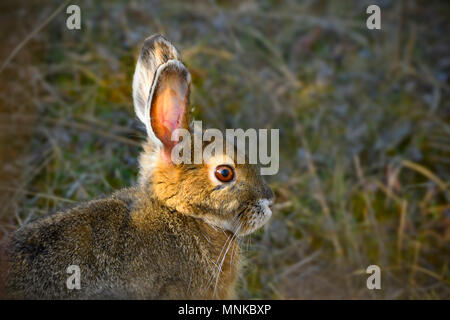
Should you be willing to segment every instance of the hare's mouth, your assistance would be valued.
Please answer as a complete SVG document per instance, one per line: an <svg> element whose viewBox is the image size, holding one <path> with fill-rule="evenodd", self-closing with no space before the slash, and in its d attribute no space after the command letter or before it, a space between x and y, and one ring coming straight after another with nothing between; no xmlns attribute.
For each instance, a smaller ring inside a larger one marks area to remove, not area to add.
<svg viewBox="0 0 450 320"><path fill-rule="evenodd" d="M243 236L251 233L255 231L264 225L270 218L272 214L270 207L272 200L268 199L260 199L253 205L248 207L240 212L237 217L237 223L235 223L234 233L239 236Z"/></svg>
<svg viewBox="0 0 450 320"><path fill-rule="evenodd" d="M272 214L270 207L273 201L270 199L260 199L254 203L239 210L237 215L230 219L219 219L213 216L206 216L202 218L205 222L214 227L217 227L232 233L237 237L247 235L255 231L264 225L270 218Z"/></svg>

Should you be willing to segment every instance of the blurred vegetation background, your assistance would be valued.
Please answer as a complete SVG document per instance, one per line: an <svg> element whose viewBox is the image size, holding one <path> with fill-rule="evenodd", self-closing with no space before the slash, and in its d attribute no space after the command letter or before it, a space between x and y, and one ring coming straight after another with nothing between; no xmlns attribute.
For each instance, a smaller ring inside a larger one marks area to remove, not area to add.
<svg viewBox="0 0 450 320"><path fill-rule="evenodd" d="M0 31L3 42L0 52L0 230L2 238L29 219L57 210L78 201L85 201L137 183L137 159L145 133L133 113L131 87L136 58L143 40L151 34L161 33L176 44L193 76L192 101L194 118L204 120L204 127L227 128L280 128L280 170L278 175L267 178L277 197L273 217L264 229L242 240L246 258L244 271L239 281L238 298L301 299L420 299L450 299L450 210L449 199L450 138L449 107L450 77L449 33L450 2L446 1L288 1L265 0L201 1L21 1L3 0L0 5ZM382 275L382 290L367 290L365 269L372 264L380 265ZM66 6L77 3L81 8L82 30L66 29ZM368 30L366 9L371 3L381 6L381 30Z"/></svg>

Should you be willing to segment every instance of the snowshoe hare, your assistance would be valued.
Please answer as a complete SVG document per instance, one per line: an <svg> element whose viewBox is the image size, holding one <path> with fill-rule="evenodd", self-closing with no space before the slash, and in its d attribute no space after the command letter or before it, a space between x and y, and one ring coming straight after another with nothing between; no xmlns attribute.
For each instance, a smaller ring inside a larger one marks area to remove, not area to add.
<svg viewBox="0 0 450 320"><path fill-rule="evenodd" d="M252 232L266 223L271 215L270 205L274 194L263 180L256 165L239 164L225 154L217 155L200 164L174 163L170 156L175 143L170 137L175 129L185 129L194 134L189 118L190 73L180 59L180 54L170 42L160 35L155 35L145 40L138 60L133 80L133 96L135 112L146 128L148 138L140 158L140 170L138 186L118 191L109 197L96 200L38 219L19 228L13 235L7 249L9 268L7 286L10 297L30 299L221 299L232 298L240 263L239 245L236 238ZM70 265L79 268L79 285L69 289ZM192 156L201 149L191 148ZM208 143L202 143L203 149Z"/></svg>

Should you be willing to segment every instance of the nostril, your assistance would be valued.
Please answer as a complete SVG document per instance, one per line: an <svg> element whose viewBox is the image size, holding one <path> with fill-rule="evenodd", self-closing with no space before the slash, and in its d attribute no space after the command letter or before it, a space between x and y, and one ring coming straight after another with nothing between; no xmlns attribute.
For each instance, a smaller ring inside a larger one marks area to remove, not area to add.
<svg viewBox="0 0 450 320"><path fill-rule="evenodd" d="M265 205L270 207L271 206L273 205L274 201L273 202L273 197L271 198L265 198L261 199L263 200Z"/></svg>
<svg viewBox="0 0 450 320"><path fill-rule="evenodd" d="M258 213L260 213L264 215L265 216L270 216L272 213L270 206L271 206L273 202L272 199L268 199L264 198L259 200L257 206L258 204Z"/></svg>

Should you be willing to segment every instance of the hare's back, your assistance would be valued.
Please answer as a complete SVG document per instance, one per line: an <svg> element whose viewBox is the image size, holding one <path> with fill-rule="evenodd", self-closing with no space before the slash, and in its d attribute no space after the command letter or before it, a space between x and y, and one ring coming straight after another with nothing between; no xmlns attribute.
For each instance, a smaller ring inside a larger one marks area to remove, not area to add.
<svg viewBox="0 0 450 320"><path fill-rule="evenodd" d="M67 288L67 280L75 270L79 268L84 284L108 283L121 281L113 278L120 277L119 271L124 269L122 265L127 260L127 244L134 233L131 217L132 204L133 200L130 192L125 191L109 198L91 201L66 211L57 213L40 219L23 226L15 232L9 246L9 265L8 285L13 296L29 298L47 298L76 297L82 290L71 290Z"/></svg>

